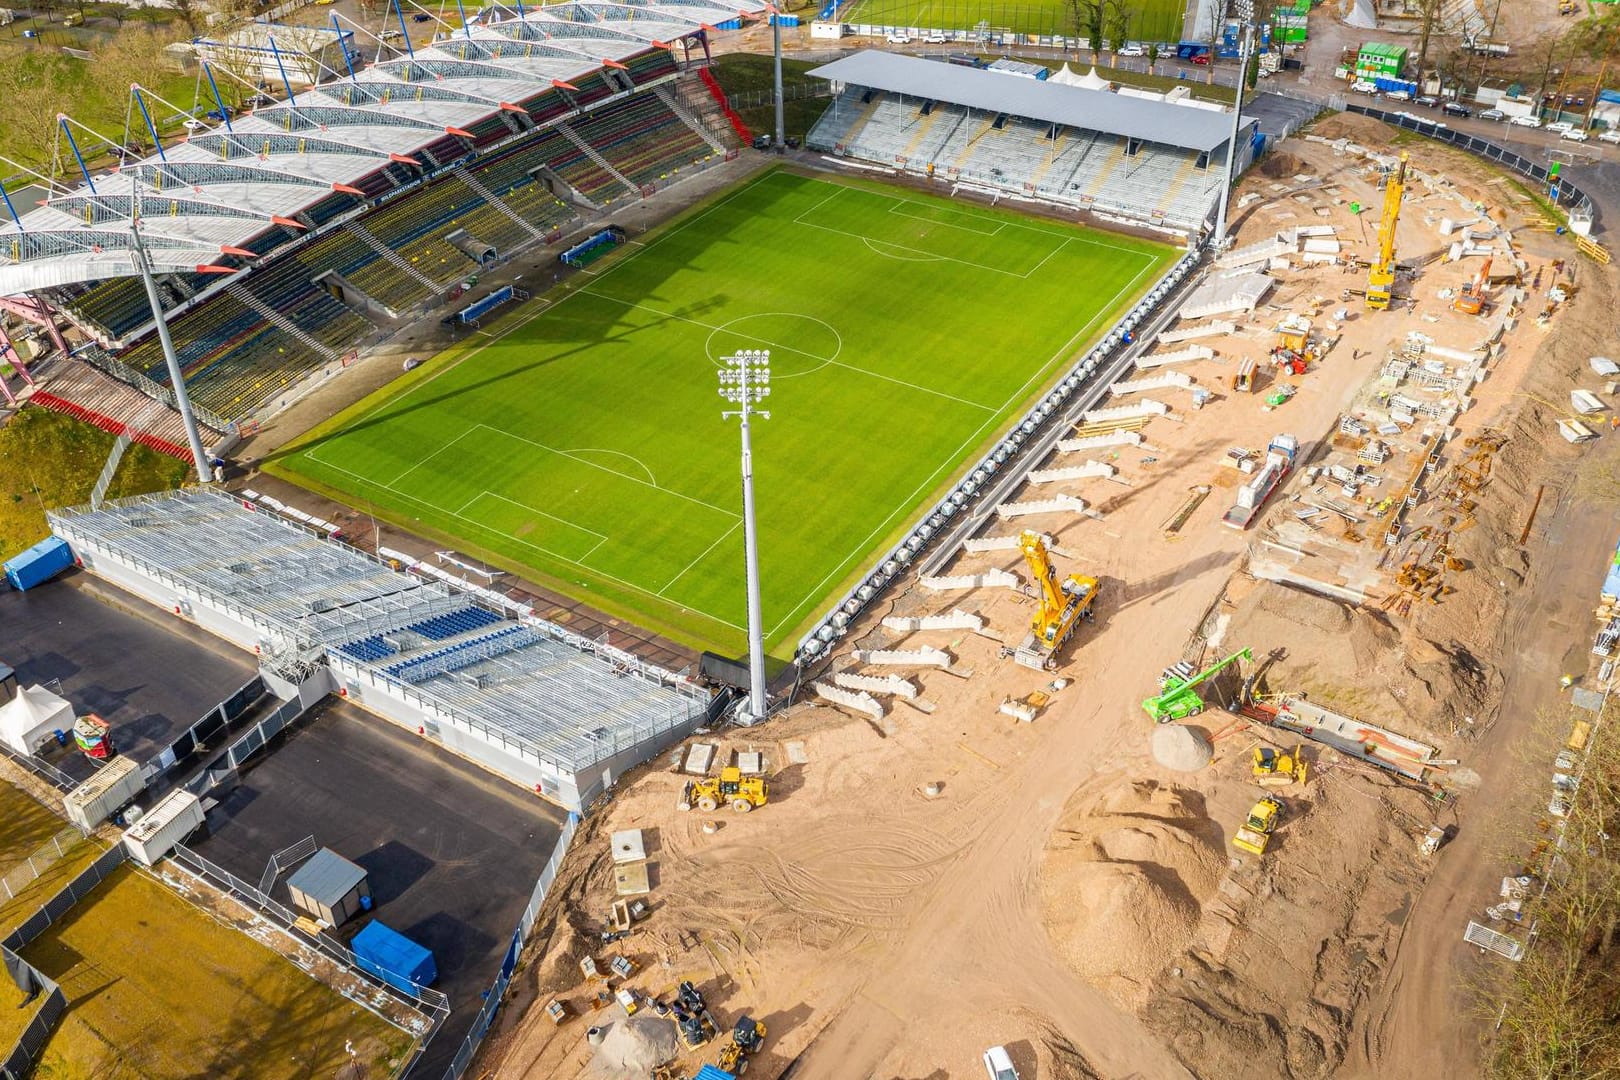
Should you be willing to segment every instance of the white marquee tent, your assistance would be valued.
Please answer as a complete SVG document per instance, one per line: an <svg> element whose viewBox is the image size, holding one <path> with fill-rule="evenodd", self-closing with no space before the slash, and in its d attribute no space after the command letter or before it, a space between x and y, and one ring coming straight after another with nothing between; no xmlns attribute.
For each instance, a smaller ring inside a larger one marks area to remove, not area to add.
<svg viewBox="0 0 1620 1080"><path fill-rule="evenodd" d="M42 686L37 685L20 690L13 699L0 708L0 744L22 755L29 755L50 739L56 730L70 731L75 721L74 709L67 701Z"/></svg>

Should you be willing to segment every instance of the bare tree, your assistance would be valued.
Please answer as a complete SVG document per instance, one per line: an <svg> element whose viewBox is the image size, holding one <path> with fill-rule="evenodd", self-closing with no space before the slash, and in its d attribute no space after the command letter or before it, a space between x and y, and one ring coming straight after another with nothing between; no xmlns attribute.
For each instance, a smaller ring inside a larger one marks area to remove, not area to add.
<svg viewBox="0 0 1620 1080"><path fill-rule="evenodd" d="M1584 127L1591 127L1593 110L1604 87L1607 68L1616 55L1620 55L1620 10L1606 5L1598 13L1583 19L1572 28L1569 37L1574 48L1592 58L1600 60L1600 68L1590 97Z"/></svg>
<svg viewBox="0 0 1620 1080"><path fill-rule="evenodd" d="M75 73L68 69L69 60L59 55L41 54L37 62L31 65L11 64L0 65L0 129L8 133L12 156L48 174L53 171L52 153L56 143L58 116L70 107Z"/></svg>
<svg viewBox="0 0 1620 1080"><path fill-rule="evenodd" d="M204 21L204 14L199 8L196 0L171 0L173 8L184 24L192 37L198 36Z"/></svg>

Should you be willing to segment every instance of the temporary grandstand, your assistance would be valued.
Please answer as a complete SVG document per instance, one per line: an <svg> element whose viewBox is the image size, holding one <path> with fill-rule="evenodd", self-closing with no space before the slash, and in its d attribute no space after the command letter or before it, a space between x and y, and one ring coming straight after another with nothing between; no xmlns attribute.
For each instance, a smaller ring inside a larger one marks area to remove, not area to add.
<svg viewBox="0 0 1620 1080"><path fill-rule="evenodd" d="M652 191L736 150L739 140L699 82L681 78L685 53L706 46L712 24L764 10L755 0L740 5L712 0L638 0L612 4L581 1L510 11L493 7L472 27L303 91L287 87L287 99L191 133L184 141L100 175L84 169L81 184L53 192L44 205L0 226L0 295L31 294L67 316L96 343L91 358L103 371L154 394L168 379L132 250L132 221L138 218L189 389L202 419L222 430L279 403L289 388L454 293L468 276L525 244L557 241L571 224Z"/></svg>
<svg viewBox="0 0 1620 1080"><path fill-rule="evenodd" d="M191 490L51 513L51 523L87 569L262 656L265 667L286 682L337 692L572 810L581 810L619 774L687 733L708 715L709 695L684 678L535 617L531 609L474 599L442 582L401 573L357 550L208 489Z"/></svg>
<svg viewBox="0 0 1620 1080"><path fill-rule="evenodd" d="M1191 234L1202 230L1220 193L1231 130L1230 111L1224 119L1201 107L1007 75L882 51L863 51L811 70L808 74L834 83L835 100L807 138L811 148L966 187L1007 194ZM1238 148L1238 167L1248 165L1254 121L1245 118Z"/></svg>

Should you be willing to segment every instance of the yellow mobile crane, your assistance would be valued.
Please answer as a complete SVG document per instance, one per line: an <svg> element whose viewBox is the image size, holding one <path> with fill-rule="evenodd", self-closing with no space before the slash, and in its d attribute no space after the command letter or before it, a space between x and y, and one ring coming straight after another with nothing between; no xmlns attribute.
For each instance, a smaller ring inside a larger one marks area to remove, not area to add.
<svg viewBox="0 0 1620 1080"><path fill-rule="evenodd" d="M1409 155L1403 151L1400 156L1399 163L1386 184L1382 217L1377 235L1378 251L1376 260L1370 268L1366 301L1369 308L1383 311L1389 307L1396 272L1395 251L1396 228L1404 191L1405 174Z"/></svg>
<svg viewBox="0 0 1620 1080"><path fill-rule="evenodd" d="M1071 574L1060 582L1044 539L1038 534L1025 530L1020 537L1019 546L1036 581L1039 607L1031 622L1031 631L1013 654L1017 664L1039 670L1056 669L1058 651L1073 633L1081 617L1091 617L1099 583L1094 578Z"/></svg>

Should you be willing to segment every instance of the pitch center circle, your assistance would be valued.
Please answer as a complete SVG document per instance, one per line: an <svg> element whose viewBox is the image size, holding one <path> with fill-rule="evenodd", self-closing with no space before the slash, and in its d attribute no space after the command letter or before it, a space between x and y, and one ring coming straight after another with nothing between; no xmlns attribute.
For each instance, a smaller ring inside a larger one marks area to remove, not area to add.
<svg viewBox="0 0 1620 1080"><path fill-rule="evenodd" d="M721 358L746 349L768 349L771 353L772 380L807 374L837 360L843 349L843 338L832 325L817 317L788 312L770 312L743 316L729 321L711 331L706 342L706 354L718 368Z"/></svg>

